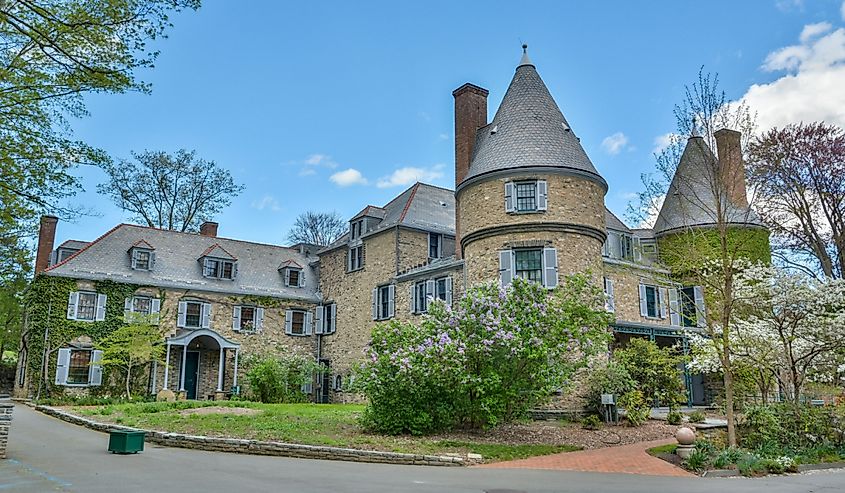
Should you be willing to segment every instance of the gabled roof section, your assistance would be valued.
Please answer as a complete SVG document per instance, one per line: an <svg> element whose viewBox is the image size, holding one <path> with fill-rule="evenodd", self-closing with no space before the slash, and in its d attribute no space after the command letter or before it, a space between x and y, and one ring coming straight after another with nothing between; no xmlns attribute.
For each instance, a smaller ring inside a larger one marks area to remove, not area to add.
<svg viewBox="0 0 845 493"><path fill-rule="evenodd" d="M139 248L143 249L154 250L155 248L146 241L142 239L133 244L131 248Z"/></svg>
<svg viewBox="0 0 845 493"><path fill-rule="evenodd" d="M276 267L283 262L291 261L307 269L317 257L302 253L300 249L217 237L212 239L199 234L165 230L136 225L120 224L66 260L45 270L44 275L93 280L110 280L160 288L185 289L234 295L253 295L311 302L318 301L318 278L313 275L304 275L304 287L286 287ZM235 279L223 281L204 277L197 259L206 254L222 255L224 251L228 258L237 258L238 273ZM142 239L156 248L155 268L151 271L133 270L125 252ZM213 248L209 248L209 241L214 241Z"/></svg>
<svg viewBox="0 0 845 493"><path fill-rule="evenodd" d="M79 250L87 246L90 242L78 240L66 240L56 248L72 249Z"/></svg>
<svg viewBox="0 0 845 493"><path fill-rule="evenodd" d="M630 233L631 229L626 226L612 211L605 206L605 214L606 228L618 231L626 232Z"/></svg>
<svg viewBox="0 0 845 493"><path fill-rule="evenodd" d="M286 268L303 269L303 267L298 263L294 260L290 259L288 259L279 264L278 270L282 270Z"/></svg>
<svg viewBox="0 0 845 493"><path fill-rule="evenodd" d="M354 216L350 221L353 221L360 218L365 217L374 217L379 219L383 219L385 215L385 209L371 205L367 205L364 209Z"/></svg>
<svg viewBox="0 0 845 493"><path fill-rule="evenodd" d="M711 226L717 224L719 215L717 196L715 191L719 189L718 160L702 136L691 136L688 140L653 228L656 236L675 230L692 227ZM765 227L751 207L741 206L728 202L723 206L725 219L730 224ZM721 201L728 201L728 193L718 195Z"/></svg>
<svg viewBox="0 0 845 493"><path fill-rule="evenodd" d="M218 243L214 243L214 244L208 247L200 256L200 258L206 257L210 257L222 259L227 259L237 261L237 258L225 249Z"/></svg>
<svg viewBox="0 0 845 493"><path fill-rule="evenodd" d="M543 167L572 171L593 177L606 186L606 182L599 175L543 81L525 53L492 122L478 130L470 167L464 182L486 173L513 169Z"/></svg>

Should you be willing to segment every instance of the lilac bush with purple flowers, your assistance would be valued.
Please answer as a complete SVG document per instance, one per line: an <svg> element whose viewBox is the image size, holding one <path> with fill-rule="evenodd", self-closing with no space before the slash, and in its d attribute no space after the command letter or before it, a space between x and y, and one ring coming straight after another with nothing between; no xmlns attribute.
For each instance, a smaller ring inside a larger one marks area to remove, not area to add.
<svg viewBox="0 0 845 493"><path fill-rule="evenodd" d="M559 288L551 291L538 284L517 279L506 289L492 283L473 287L453 308L435 301L419 325L394 321L374 327L366 360L358 369L357 388L365 394L369 403L362 419L367 428L377 432L393 434L405 433L420 434L455 428L485 428L523 417L529 409L541 403L557 390L566 388L576 371L585 366L590 357L607 349L612 318L604 309L604 296L587 275L574 275L564 279Z"/></svg>

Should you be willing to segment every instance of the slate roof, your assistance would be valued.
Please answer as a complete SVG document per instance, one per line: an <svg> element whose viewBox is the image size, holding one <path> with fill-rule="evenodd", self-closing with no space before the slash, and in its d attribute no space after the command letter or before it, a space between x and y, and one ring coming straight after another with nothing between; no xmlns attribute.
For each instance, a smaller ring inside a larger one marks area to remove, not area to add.
<svg viewBox="0 0 845 493"><path fill-rule="evenodd" d="M317 301L318 280L314 271L306 270L304 288L292 288L284 286L284 278L276 269L282 262L291 261L301 265L309 265L310 259L306 255L300 254L298 249L216 237L208 237L193 233L184 233L127 224L120 224L64 261L45 270L47 275L96 280L111 280L166 288L185 289L232 294L265 296L308 301ZM208 279L202 276L201 263L197 260L211 248L223 250L238 260L238 274L235 280ZM131 270L128 249L141 239L155 246L156 256L154 271Z"/></svg>
<svg viewBox="0 0 845 493"><path fill-rule="evenodd" d="M78 240L66 240L57 247L58 248L72 249L79 250L87 246L90 242Z"/></svg>
<svg viewBox="0 0 845 493"><path fill-rule="evenodd" d="M398 225L454 236L455 232L455 198L452 190L418 182L404 191L381 208L369 207L367 209L384 211L383 217L376 227L363 235L365 237L389 229ZM348 232L322 251L328 251L347 244L349 235ZM360 217L363 212L356 215L353 219Z"/></svg>
<svg viewBox="0 0 845 493"><path fill-rule="evenodd" d="M526 54L518 67L492 122L478 130L471 163L465 181L488 172L529 167L547 167L575 170L593 175L604 182L596 170L546 86Z"/></svg>
<svg viewBox="0 0 845 493"><path fill-rule="evenodd" d="M624 232L631 232L631 229L626 226L615 214L606 207L605 208L605 214L606 228Z"/></svg>
<svg viewBox="0 0 845 493"><path fill-rule="evenodd" d="M718 215L714 190L717 177L716 158L702 136L691 136L688 140L654 226L654 231L657 236L675 229L711 225L716 224ZM759 218L750 207L728 203L725 212L728 223L745 225L764 226Z"/></svg>

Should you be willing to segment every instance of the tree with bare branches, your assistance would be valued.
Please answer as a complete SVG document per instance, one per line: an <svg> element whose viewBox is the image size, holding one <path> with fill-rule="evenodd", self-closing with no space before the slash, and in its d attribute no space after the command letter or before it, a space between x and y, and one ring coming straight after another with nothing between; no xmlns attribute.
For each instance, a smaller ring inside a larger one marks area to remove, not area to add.
<svg viewBox="0 0 845 493"><path fill-rule="evenodd" d="M347 230L347 224L340 216L337 212L324 212L306 211L298 216L293 226L288 233L288 240L293 243L307 243L322 246L329 245L342 235Z"/></svg>
<svg viewBox="0 0 845 493"><path fill-rule="evenodd" d="M236 196L244 189L243 185L236 184L228 171L212 161L197 158L195 152L182 149L174 155L159 151L147 151L140 153L133 153L134 161L122 160L116 164L109 164L102 166L108 175L108 182L98 185L99 192L110 197L118 207L131 214L135 220L141 221L152 227L181 231L196 231L202 221L208 220L231 203L231 198Z"/></svg>
<svg viewBox="0 0 845 493"><path fill-rule="evenodd" d="M780 129L772 129L752 141L749 150L749 183L759 197L755 208L774 235L775 254L782 263L816 277L820 274L829 278L845 278L845 131L837 126L817 122L792 124Z"/></svg>

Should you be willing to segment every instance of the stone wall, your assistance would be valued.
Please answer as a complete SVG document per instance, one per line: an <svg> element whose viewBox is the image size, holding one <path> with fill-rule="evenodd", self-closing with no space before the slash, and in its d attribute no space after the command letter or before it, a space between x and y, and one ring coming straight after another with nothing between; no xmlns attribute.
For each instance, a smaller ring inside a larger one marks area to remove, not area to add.
<svg viewBox="0 0 845 493"><path fill-rule="evenodd" d="M613 281L615 316L618 321L623 321L655 325L670 325L668 298L664 302L664 309L667 316L663 319L642 317L640 313L639 294L639 284L642 283L660 286L666 286L665 276L648 269L639 268L634 265L624 265L604 262L604 275Z"/></svg>
<svg viewBox="0 0 845 493"><path fill-rule="evenodd" d="M14 407L12 403L8 402L0 402L0 459L5 459L8 442L8 436L10 431L12 418L12 414Z"/></svg>
<svg viewBox="0 0 845 493"><path fill-rule="evenodd" d="M397 230L397 251L398 257L397 272L402 272L414 267L427 263L428 259L429 233L420 231L401 228Z"/></svg>
<svg viewBox="0 0 845 493"><path fill-rule="evenodd" d="M322 357L329 360L332 374L341 374L345 378L350 372L354 363L361 361L365 347L369 341L371 330L375 323L372 318L372 291L376 286L388 283L395 277L397 270L397 244L398 230L394 228L364 238L365 261L362 269L346 273L346 261L348 249L344 247L328 251L320 256L321 288L325 302L336 302L337 308L336 333L323 338ZM406 252L406 258L412 258L412 254ZM396 307L397 313L401 308L397 303Z"/></svg>

